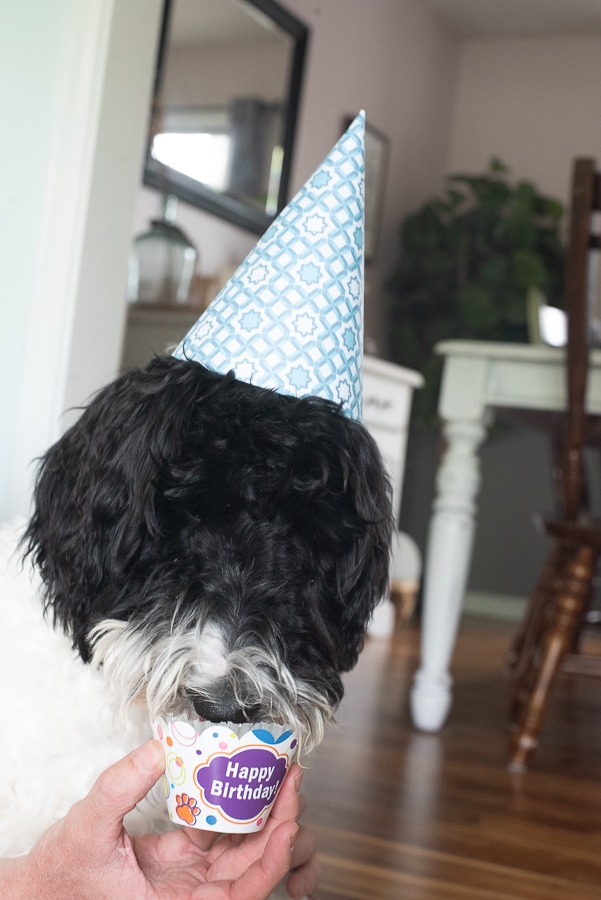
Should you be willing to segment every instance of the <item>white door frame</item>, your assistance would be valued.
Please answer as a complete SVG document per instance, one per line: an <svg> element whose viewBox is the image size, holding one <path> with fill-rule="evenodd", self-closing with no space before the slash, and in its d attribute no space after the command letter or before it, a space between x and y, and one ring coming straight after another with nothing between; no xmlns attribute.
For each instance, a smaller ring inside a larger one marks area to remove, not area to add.
<svg viewBox="0 0 601 900"><path fill-rule="evenodd" d="M27 512L30 501L34 461L65 429L74 418L64 411L83 402L118 371L125 321L125 284L135 198L139 185L163 0L68 0L60 53L60 68L52 117L51 147L47 163L46 189L41 199L41 225L29 319L20 376L19 399L8 479L8 516Z"/></svg>

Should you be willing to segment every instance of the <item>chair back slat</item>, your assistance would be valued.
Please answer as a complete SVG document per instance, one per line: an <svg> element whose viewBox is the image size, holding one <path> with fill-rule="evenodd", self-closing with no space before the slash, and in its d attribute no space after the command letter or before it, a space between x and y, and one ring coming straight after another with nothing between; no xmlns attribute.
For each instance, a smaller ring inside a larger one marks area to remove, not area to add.
<svg viewBox="0 0 601 900"><path fill-rule="evenodd" d="M584 441L586 414L585 409L586 388L588 372L589 336L588 278L590 249L595 242L592 238L593 211L600 206L601 187L594 159L580 158L575 160L573 172L569 234L565 273L565 305L568 323L567 362L568 401L566 455L563 473L564 517L569 520L576 519L580 511L583 494L584 480L582 446Z"/></svg>

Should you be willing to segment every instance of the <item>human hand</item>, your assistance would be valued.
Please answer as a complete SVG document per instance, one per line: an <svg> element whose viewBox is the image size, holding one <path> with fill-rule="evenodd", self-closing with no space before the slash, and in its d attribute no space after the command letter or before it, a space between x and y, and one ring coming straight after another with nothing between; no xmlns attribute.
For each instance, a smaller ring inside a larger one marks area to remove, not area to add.
<svg viewBox="0 0 601 900"><path fill-rule="evenodd" d="M123 818L147 793L164 771L164 755L158 742L150 741L102 773L85 799L74 805L67 815L48 830L35 845L27 857L4 862L0 870L1 893L6 900L34 896L40 900L173 900L264 900L292 867L301 866L289 879L294 890L295 880L310 879L306 883L312 891L317 874L314 852L305 830L300 831L296 822L301 807L297 790L302 772L299 766L292 765L263 831L252 834L216 837L210 833L184 828L161 836L153 834L131 839L123 827ZM291 846L294 840L299 841L293 857Z"/></svg>
<svg viewBox="0 0 601 900"><path fill-rule="evenodd" d="M290 866L288 875L271 896L276 900L287 898L294 900L316 900L313 893L320 882L320 867L316 855L316 841L313 832L308 828L301 825L295 837ZM288 800L289 810L277 802L265 828L275 827L277 818L284 819L289 814L298 820L303 814L307 805L304 796L299 791L303 773L299 767L294 767L298 772L293 773L295 781L296 795L290 791ZM242 835L228 837L207 831L200 832L196 831L196 835L203 834L202 846L206 851L217 841L223 843L231 840L235 843L242 839Z"/></svg>
<svg viewBox="0 0 601 900"><path fill-rule="evenodd" d="M291 872L285 883L287 895L294 900L316 900L313 893L317 889L321 875L320 866L316 856L316 839L310 828L300 825L299 830L294 840L294 847L291 860ZM306 807L306 800L301 793L298 797L299 810L296 819L302 817ZM302 769L296 786L298 791L302 777Z"/></svg>
<svg viewBox="0 0 601 900"><path fill-rule="evenodd" d="M242 874L245 865L261 855L265 846L269 846L271 833L279 830L285 823L298 820L305 810L306 802L300 791L303 773L299 765L293 765L287 775L264 829L253 834L237 834L221 835L215 832L184 828L163 836L151 834L132 839L138 863L152 883L167 883L165 871L166 860L163 856L167 838L178 839L183 845L183 838L190 839L198 850L203 851L211 868L211 877L216 880L234 878L237 873ZM316 856L316 844L314 834L307 828L301 825L293 833L293 843L287 870L278 880L286 879L286 893L293 900L300 900L311 895L318 885L321 871ZM198 898L213 897L213 894L200 893L181 896ZM258 895L243 892L239 895L246 900L253 900ZM229 894L216 894L215 898L220 898Z"/></svg>

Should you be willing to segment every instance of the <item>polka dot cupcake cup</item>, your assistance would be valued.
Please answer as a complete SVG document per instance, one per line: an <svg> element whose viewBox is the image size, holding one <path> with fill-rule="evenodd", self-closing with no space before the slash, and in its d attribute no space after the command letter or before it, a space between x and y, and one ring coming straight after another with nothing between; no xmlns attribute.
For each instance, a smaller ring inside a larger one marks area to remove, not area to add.
<svg viewBox="0 0 601 900"><path fill-rule="evenodd" d="M229 833L243 833L259 831L264 827L281 785L297 750L297 737L290 727L268 724L215 724L199 720L195 722L158 718L152 722L153 735L163 745L166 761L163 783L169 816L174 823L205 830Z"/></svg>

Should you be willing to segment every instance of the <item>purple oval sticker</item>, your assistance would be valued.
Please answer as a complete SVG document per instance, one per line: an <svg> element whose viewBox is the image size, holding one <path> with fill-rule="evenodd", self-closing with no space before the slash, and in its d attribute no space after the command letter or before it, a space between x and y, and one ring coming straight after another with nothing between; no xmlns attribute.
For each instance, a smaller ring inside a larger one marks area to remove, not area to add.
<svg viewBox="0 0 601 900"><path fill-rule="evenodd" d="M253 820L272 804L287 770L287 758L278 756L269 749L252 747L242 749L229 756L219 754L212 757L209 764L198 766L194 773L194 779L204 794L204 802L208 805L220 808L227 817L235 821L241 822Z"/></svg>

